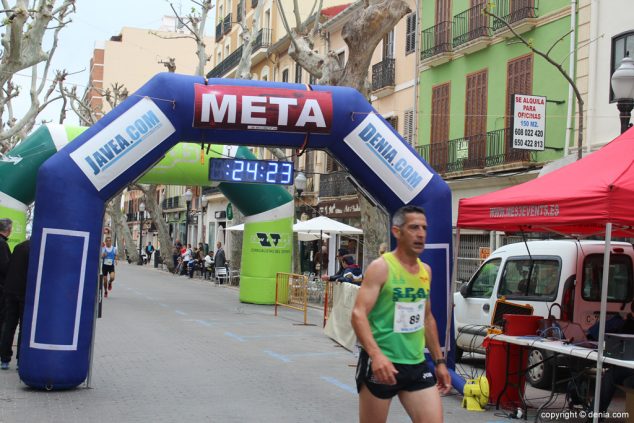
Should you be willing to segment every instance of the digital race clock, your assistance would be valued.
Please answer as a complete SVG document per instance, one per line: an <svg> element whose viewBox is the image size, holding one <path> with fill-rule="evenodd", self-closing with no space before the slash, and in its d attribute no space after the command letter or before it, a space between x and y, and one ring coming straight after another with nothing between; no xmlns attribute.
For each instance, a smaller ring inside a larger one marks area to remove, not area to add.
<svg viewBox="0 0 634 423"><path fill-rule="evenodd" d="M248 183L255 183L289 185L293 184L293 175L294 167L292 162L286 162L259 160L216 158L210 159L209 172L209 180Z"/></svg>

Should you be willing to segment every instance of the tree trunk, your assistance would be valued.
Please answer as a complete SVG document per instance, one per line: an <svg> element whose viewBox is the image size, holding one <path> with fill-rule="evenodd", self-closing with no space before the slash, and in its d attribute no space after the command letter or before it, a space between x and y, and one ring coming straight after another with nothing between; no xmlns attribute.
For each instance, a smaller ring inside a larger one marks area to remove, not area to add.
<svg viewBox="0 0 634 423"><path fill-rule="evenodd" d="M156 201L157 184L152 184L146 185L140 184L136 184L133 186L143 192L146 210L150 215L151 219L155 226L158 233L158 237L160 245L160 255L164 263L171 272L174 268L172 257L172 248L174 244L174 241L169 234L169 227L163 217L164 213L161 204Z"/></svg>
<svg viewBox="0 0 634 423"><path fill-rule="evenodd" d="M364 239L363 251L364 265L366 266L379 256L379 248L381 243L389 243L389 216L381 209L373 205L362 195L358 194L361 214L361 219L363 223Z"/></svg>
<svg viewBox="0 0 634 423"><path fill-rule="evenodd" d="M122 200L123 194L119 194L110 201L107 207L108 214L112 217L115 230L115 233L122 237L125 245L124 250L119 249L119 257L124 259L126 259L125 252L126 249L130 259L133 263L137 262L139 258L138 251L138 247L133 240L131 232L126 220L125 214L121 211L120 206Z"/></svg>

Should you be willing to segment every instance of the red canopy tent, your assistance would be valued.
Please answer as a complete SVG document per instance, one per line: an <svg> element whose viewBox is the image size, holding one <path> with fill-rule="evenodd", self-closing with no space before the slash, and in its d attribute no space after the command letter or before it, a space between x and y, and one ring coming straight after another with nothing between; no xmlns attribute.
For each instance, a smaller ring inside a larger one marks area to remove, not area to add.
<svg viewBox="0 0 634 423"><path fill-rule="evenodd" d="M457 227L503 231L548 232L585 235L604 232L607 223L612 223L614 236L634 236L634 131L630 130L596 152L578 161L531 181L488 194L460 200Z"/></svg>
<svg viewBox="0 0 634 423"><path fill-rule="evenodd" d="M634 236L634 130L630 129L596 152L578 161L531 181L495 192L460 200L458 214L457 229L466 228L518 232L556 232L561 234L578 235L605 234L605 251L603 268L608 270L603 272L597 371L601 373L603 358L609 264L610 243L612 235L623 236ZM595 386L595 398L599 397L601 381L598 377ZM595 417L600 402L595 401Z"/></svg>

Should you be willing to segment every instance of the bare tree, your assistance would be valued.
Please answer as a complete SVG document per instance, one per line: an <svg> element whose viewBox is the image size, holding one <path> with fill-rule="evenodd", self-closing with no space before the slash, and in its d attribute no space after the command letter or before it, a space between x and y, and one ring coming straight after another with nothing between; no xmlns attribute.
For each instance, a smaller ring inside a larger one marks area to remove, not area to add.
<svg viewBox="0 0 634 423"><path fill-rule="evenodd" d="M48 76L52 59L57 47L59 33L70 21L67 16L75 12L75 0L65 0L56 8L56 0L36 0L30 8L28 0L16 0L12 7L7 0L2 0L3 8L2 12L5 16L2 22L5 30L0 39L2 50L0 54L0 153L4 153L12 149L16 142L25 137L33 127L40 112L51 103L62 97L54 95L56 86L67 76L64 71L58 72L53 80L49 81ZM18 116L13 106L13 101L20 95L21 87L14 82L14 77L17 73L27 69L31 70L31 80L28 90L30 101L29 109ZM51 33L51 45L48 51L44 51L43 42L47 33ZM43 64L43 69L38 69L38 64ZM53 21L55 26L49 26Z"/></svg>
<svg viewBox="0 0 634 423"><path fill-rule="evenodd" d="M198 62L195 75L201 76L205 76L205 66L211 57L206 53L205 31L206 23L208 19L209 12L213 6L211 0L196 1L192 0L190 1L199 7L192 7L190 11L187 15L182 15L176 11L174 5L170 1L170 6L180 25L185 30L181 33L176 33L168 35L164 35L155 31L150 31L152 34L165 39L177 39L182 38L193 39L196 44L196 54L198 58Z"/></svg>
<svg viewBox="0 0 634 423"><path fill-rule="evenodd" d="M483 13L494 18L506 26L515 37L530 50L544 59L559 71L573 89L578 105L579 114L578 119L578 124L577 159L582 159L583 136L584 120L583 122L584 110L584 101L578 88L575 82L563 66L562 63L557 62L551 55L552 51L559 42L563 41L565 37L570 35L572 30L559 37L550 47L547 51L540 50L534 46L532 40L528 40L516 31L509 22L496 14L492 10L492 3L485 3ZM566 55L564 62L568 57Z"/></svg>
<svg viewBox="0 0 634 423"><path fill-rule="evenodd" d="M59 83L59 89L65 105L69 106L74 113L80 118L80 124L84 126L91 126L97 122L106 112L102 107L96 107L88 101L89 94L94 91L105 100L111 110L114 108L129 96L129 91L123 84L115 83L105 89L98 88L94 86L87 87L82 96L78 96L76 84L68 89L63 83ZM64 121L60 115L60 124ZM60 113L65 114L65 107Z"/></svg>
<svg viewBox="0 0 634 423"><path fill-rule="evenodd" d="M294 0L294 7L293 11L295 26L291 28L281 1L278 4L282 21L291 39L288 54L323 85L349 86L356 89L367 97L369 92L367 76L373 53L378 44L411 9L404 0L360 0L350 6L354 8L352 15L342 28L342 37L348 47L348 60L344 65L340 64L335 53L331 51L320 53L314 52L314 41L319 34L322 0L314 1L308 18L302 22L299 0ZM379 245L387 240L388 217L383 211L366 200L363 195L358 194L364 230L364 255L367 263L378 255Z"/></svg>

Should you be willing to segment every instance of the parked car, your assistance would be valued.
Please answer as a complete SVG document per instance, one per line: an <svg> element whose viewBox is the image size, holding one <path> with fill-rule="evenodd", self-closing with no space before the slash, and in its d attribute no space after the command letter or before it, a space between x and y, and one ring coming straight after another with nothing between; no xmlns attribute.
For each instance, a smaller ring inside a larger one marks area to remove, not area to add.
<svg viewBox="0 0 634 423"><path fill-rule="evenodd" d="M456 360L460 359L464 352L485 353L482 342L492 324L491 320L497 300L504 297L507 301L523 305L528 304L534 308L534 315L548 316L550 309L554 317L579 323L585 331L596 322L599 316L603 265L604 241L549 240L524 242L506 245L495 250L482 264L469 281L461 286L460 291L454 294L454 320L456 332ZM634 294L634 249L630 243L615 242L611 244L610 275L608 286L608 314L619 312L624 304L632 302ZM542 362L550 353L535 349L529 352L529 366L539 364L528 372L527 378L534 387L545 387L549 385L552 375L551 361Z"/></svg>

